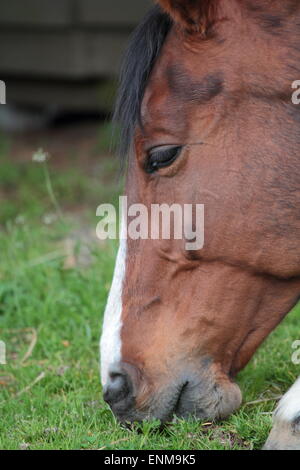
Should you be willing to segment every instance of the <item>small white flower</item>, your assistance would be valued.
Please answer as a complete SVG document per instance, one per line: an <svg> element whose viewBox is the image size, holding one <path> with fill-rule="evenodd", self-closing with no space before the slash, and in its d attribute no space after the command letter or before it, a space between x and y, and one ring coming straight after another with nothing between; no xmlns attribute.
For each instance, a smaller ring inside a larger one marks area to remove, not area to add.
<svg viewBox="0 0 300 470"><path fill-rule="evenodd" d="M50 155L41 148L34 153L32 157L32 161L40 163L42 163L49 159Z"/></svg>

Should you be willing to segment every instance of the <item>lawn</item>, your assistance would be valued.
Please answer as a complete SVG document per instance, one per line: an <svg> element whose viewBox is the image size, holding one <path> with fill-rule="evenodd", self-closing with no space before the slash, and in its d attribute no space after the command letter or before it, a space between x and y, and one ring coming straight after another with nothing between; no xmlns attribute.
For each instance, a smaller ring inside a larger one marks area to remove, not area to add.
<svg viewBox="0 0 300 470"><path fill-rule="evenodd" d="M103 312L111 280L117 244L113 242L98 242L94 235L97 222L95 214L97 205L103 202L115 201L121 185L114 176L117 171L117 164L111 156L101 148L102 156L95 155L86 168L70 155L69 164L62 167L52 164L51 157L47 163L33 161L31 157L15 160L10 140L2 137L0 141L0 237L1 247L0 270L0 340L5 341L7 349L7 365L0 365L0 449L257 449L263 445L271 426L271 413L276 402L273 398L285 392L299 374L299 367L291 363L292 343L299 338L299 305L267 340L237 379L244 393L244 402L240 410L227 420L217 424L177 420L161 430L156 422L145 423L131 430L120 428L102 399L99 378L99 359L98 346Z"/></svg>

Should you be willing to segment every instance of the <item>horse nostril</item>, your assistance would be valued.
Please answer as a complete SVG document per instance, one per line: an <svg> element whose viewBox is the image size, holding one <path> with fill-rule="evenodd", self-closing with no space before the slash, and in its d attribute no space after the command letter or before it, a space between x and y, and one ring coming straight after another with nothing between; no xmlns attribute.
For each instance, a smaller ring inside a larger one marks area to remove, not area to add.
<svg viewBox="0 0 300 470"><path fill-rule="evenodd" d="M115 371L110 373L108 382L103 395L105 401L111 406L122 401L124 401L131 397L132 397L132 388L130 379L128 375L125 371Z"/></svg>

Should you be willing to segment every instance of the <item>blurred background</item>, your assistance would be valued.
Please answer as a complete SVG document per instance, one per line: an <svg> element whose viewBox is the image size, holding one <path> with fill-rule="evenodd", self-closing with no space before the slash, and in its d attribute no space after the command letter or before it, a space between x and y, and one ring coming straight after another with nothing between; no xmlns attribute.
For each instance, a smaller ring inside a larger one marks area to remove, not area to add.
<svg viewBox="0 0 300 470"><path fill-rule="evenodd" d="M110 151L111 129L110 119L116 92L120 61L131 32L152 4L151 0L109 0L0 0L0 79L6 83L6 104L0 105L0 223L2 227L11 222L29 219L53 221L57 218L57 205L62 212L79 216L90 210L94 213L98 204L110 201L118 190L117 168L118 164ZM47 169L56 201L54 205L45 180L45 170L31 159L36 152L45 152Z"/></svg>
<svg viewBox="0 0 300 470"><path fill-rule="evenodd" d="M122 52L132 30L142 17L151 4L151 0L112 0L108 2L100 0L0 0L0 30L1 79L6 81L8 108L1 111L1 125L5 128L17 129L29 127L40 127L45 124L61 119L64 115L79 114L105 114L111 110L114 98L115 86L115 79L118 73ZM14 114L15 105L18 111Z"/></svg>

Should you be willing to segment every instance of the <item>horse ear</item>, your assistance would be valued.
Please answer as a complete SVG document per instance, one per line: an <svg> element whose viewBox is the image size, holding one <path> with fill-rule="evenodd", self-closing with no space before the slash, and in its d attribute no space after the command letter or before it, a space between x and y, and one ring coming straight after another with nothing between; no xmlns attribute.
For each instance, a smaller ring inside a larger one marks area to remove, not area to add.
<svg viewBox="0 0 300 470"><path fill-rule="evenodd" d="M181 26L187 31L191 33L197 32L205 35L208 29L215 20L216 12L216 7L219 0L156 0L162 9L169 14L173 21Z"/></svg>

